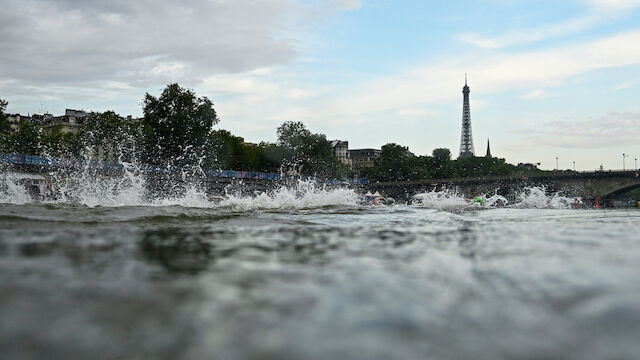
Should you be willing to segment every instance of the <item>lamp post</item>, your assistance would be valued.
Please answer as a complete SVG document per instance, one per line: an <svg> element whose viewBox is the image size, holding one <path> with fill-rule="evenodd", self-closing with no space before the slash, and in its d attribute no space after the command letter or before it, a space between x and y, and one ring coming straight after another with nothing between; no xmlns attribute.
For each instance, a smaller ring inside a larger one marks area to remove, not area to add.
<svg viewBox="0 0 640 360"><path fill-rule="evenodd" d="M627 170L625 168L625 158L629 156L625 154L626 153L621 154L623 155L623 171Z"/></svg>
<svg viewBox="0 0 640 360"><path fill-rule="evenodd" d="M575 165L575 161L573 161L573 169L574 173L576 170Z"/></svg>
<svg viewBox="0 0 640 360"><path fill-rule="evenodd" d="M559 169L558 164L558 158L556 155L556 171L560 170Z"/></svg>
<svg viewBox="0 0 640 360"><path fill-rule="evenodd" d="M637 162L637 158L634 158L635 164L635 169L633 170L638 170Z"/></svg>

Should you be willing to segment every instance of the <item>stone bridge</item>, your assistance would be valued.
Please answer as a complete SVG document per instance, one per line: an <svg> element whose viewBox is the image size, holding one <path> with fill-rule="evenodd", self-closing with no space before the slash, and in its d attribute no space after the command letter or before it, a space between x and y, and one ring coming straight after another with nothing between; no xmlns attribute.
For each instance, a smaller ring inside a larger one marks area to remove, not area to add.
<svg viewBox="0 0 640 360"><path fill-rule="evenodd" d="M438 191L446 189L453 190L467 197L472 197L481 194L492 194L496 191L499 195L508 196L517 194L527 187L545 187L548 192L559 192L566 196L580 197L584 200L591 201L598 197L604 202L608 202L618 195L640 188L640 179L636 171L602 171L598 172L570 173L551 173L533 176L515 177L492 177L476 178L442 179L425 181L372 183L366 186L372 191L379 191L385 195L404 200L408 199L413 195L434 190Z"/></svg>

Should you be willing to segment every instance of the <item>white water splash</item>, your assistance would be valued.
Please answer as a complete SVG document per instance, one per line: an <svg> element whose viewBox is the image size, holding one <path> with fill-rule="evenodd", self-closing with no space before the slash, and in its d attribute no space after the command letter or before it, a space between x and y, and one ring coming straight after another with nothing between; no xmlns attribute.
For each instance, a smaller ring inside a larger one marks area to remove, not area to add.
<svg viewBox="0 0 640 360"><path fill-rule="evenodd" d="M516 196L516 202L511 205L505 197L495 194L490 196L484 195L477 196L478 201L474 203L473 199L466 198L454 191L447 190L435 191L414 195L413 200L413 204L424 207L445 210L458 210L478 208L486 208L507 207L544 209L542 208L563 209L571 208L576 203L581 206L583 202L581 198L566 197L562 196L558 193L549 194L544 187L531 187L525 189Z"/></svg>
<svg viewBox="0 0 640 360"><path fill-rule="evenodd" d="M443 210L454 210L466 208L472 205L469 200L464 198L463 196L454 191L448 190L437 191L433 190L434 191L413 195L413 204L428 208L431 208Z"/></svg>
<svg viewBox="0 0 640 360"><path fill-rule="evenodd" d="M357 206L360 196L351 189L345 188L328 188L324 185L320 186L316 182L311 180L305 181L299 180L293 187L281 187L267 193L261 193L256 196L252 197L228 194L226 198L220 202L219 206L227 206L239 210L276 209L297 209L314 208L332 206Z"/></svg>
<svg viewBox="0 0 640 360"><path fill-rule="evenodd" d="M482 195L475 198L479 200L477 202L472 199L466 198L454 191L448 190L436 191L434 190L430 192L418 194L413 196L413 204L429 208L444 210L456 210L478 208L493 208L506 206L509 202L505 197L495 194L491 196Z"/></svg>
<svg viewBox="0 0 640 360"><path fill-rule="evenodd" d="M101 206L113 207L118 206L127 206L148 205L149 201L145 199L146 189L146 182L144 176L138 172L133 164L123 163L124 171L121 176L106 176L88 167L77 173L70 174L53 172L50 174L55 187L55 197L47 202L82 204L90 207Z"/></svg>
<svg viewBox="0 0 640 360"><path fill-rule="evenodd" d="M53 173L49 174L53 187L54 196L42 199L33 198L15 176L5 172L0 180L0 203L22 204L34 202L73 204L91 207L153 206L214 207L219 207L242 211L264 209L300 209L333 206L357 206L360 196L351 189L343 188L329 188L312 180L304 181L300 180L288 186L283 185L271 191L255 195L229 190L222 194L215 194L223 197L218 201L209 201L207 192L203 186L196 181L177 184L174 188L163 189L165 195L161 197L148 197L148 188L149 184L133 164L124 164L124 172L117 176L106 176L88 168L76 173ZM183 180L188 180L187 176L183 174Z"/></svg>
<svg viewBox="0 0 640 360"><path fill-rule="evenodd" d="M526 188L517 196L518 202L513 206L520 208L534 208L541 209L546 208L561 209L565 209L569 208L577 201L580 206L583 203L581 198L571 198L562 196L558 193L548 194L544 187L529 187L531 188Z"/></svg>
<svg viewBox="0 0 640 360"><path fill-rule="evenodd" d="M6 203L17 204L19 205L32 202L33 200L31 196L28 192L25 186L21 183L25 178L18 175L20 174L3 171L0 174L0 203Z"/></svg>

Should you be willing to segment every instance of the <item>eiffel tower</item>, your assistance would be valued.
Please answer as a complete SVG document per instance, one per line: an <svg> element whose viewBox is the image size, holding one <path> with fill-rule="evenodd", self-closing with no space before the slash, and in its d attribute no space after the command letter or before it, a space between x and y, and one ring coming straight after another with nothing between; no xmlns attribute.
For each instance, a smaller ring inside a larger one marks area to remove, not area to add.
<svg viewBox="0 0 640 360"><path fill-rule="evenodd" d="M470 92L469 87L467 84L467 76L465 73L465 84L462 91L463 95L462 127L460 149L460 153L459 158L471 157L475 156L474 151L472 135L470 114L469 95Z"/></svg>

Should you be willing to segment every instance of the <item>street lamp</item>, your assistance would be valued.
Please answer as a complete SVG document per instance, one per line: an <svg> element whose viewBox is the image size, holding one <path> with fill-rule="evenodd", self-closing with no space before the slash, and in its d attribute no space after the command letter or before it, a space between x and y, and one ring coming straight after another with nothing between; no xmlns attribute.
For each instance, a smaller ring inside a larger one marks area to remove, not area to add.
<svg viewBox="0 0 640 360"><path fill-rule="evenodd" d="M623 154L623 171L627 170L625 168L625 158L630 156L624 153Z"/></svg>
<svg viewBox="0 0 640 360"><path fill-rule="evenodd" d="M558 163L558 158L556 155L556 170L559 170Z"/></svg>
<svg viewBox="0 0 640 360"><path fill-rule="evenodd" d="M635 164L635 169L633 170L638 170L637 162L637 158L634 158Z"/></svg>
<svg viewBox="0 0 640 360"><path fill-rule="evenodd" d="M575 165L575 161L573 161L573 169L574 173L576 170Z"/></svg>

